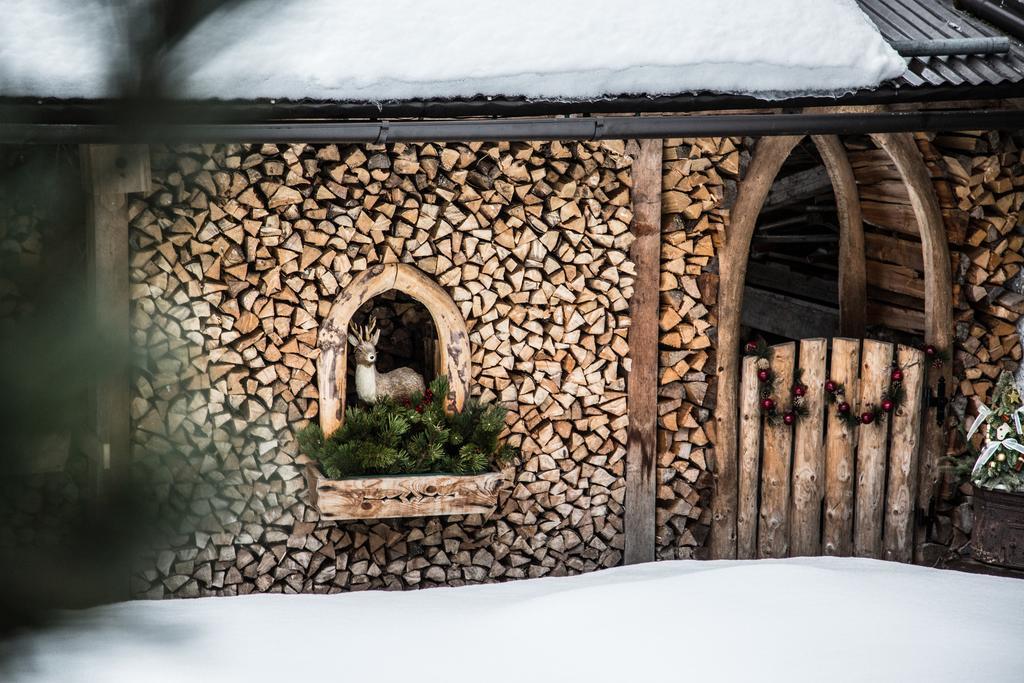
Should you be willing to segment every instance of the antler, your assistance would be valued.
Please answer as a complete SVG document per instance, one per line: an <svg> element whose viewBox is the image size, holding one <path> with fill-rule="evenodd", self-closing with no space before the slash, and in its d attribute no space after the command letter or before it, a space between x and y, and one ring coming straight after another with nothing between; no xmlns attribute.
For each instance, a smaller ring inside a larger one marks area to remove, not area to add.
<svg viewBox="0 0 1024 683"><path fill-rule="evenodd" d="M377 322L375 318L371 316L367 325L354 325L354 336L359 343L367 343L374 344L377 342L374 338L375 332L379 339L379 331L376 331Z"/></svg>

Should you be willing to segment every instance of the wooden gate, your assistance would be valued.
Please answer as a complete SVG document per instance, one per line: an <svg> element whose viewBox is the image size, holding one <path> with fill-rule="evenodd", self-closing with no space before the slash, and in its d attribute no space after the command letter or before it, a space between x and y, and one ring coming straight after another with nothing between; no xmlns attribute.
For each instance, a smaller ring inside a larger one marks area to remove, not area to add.
<svg viewBox="0 0 1024 683"><path fill-rule="evenodd" d="M831 339L809 339L774 346L769 349L770 368L776 378L772 392L775 399L788 405L797 367L801 369L806 411L792 426L762 416L762 394L757 375L757 356L744 358L740 393L739 468L737 548L739 558L823 555L857 556L911 562L914 550L914 519L926 362L921 350L867 339ZM883 394L889 387L893 366L903 371L904 398L890 415L871 424L852 425L839 417L836 405L829 401L824 384L829 379L844 386L844 398L856 415L881 404Z"/></svg>

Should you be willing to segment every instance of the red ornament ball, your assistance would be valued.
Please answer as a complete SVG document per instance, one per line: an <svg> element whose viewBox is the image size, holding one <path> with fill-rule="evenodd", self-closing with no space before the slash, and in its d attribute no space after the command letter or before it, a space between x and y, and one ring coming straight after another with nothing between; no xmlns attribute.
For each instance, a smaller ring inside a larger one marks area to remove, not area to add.
<svg viewBox="0 0 1024 683"><path fill-rule="evenodd" d="M937 349L932 345L928 344L923 347L923 350L926 356L932 357L937 354Z"/></svg>
<svg viewBox="0 0 1024 683"><path fill-rule="evenodd" d="M841 402L837 405L837 409L840 414L844 414L849 413L850 409L850 403L843 401L845 402Z"/></svg>
<svg viewBox="0 0 1024 683"><path fill-rule="evenodd" d="M770 375L769 370L765 369L760 369L762 370L758 370L757 375L759 381L764 382L768 381Z"/></svg>
<svg viewBox="0 0 1024 683"><path fill-rule="evenodd" d="M883 411L887 413L891 413L895 406L892 400L888 399L884 399L880 404Z"/></svg>
<svg viewBox="0 0 1024 683"><path fill-rule="evenodd" d="M824 389L829 393L835 393L838 387L837 383L830 379L825 382Z"/></svg>
<svg viewBox="0 0 1024 683"><path fill-rule="evenodd" d="M761 400L761 406L763 410L770 411L775 408L775 402L771 397L767 397Z"/></svg>
<svg viewBox="0 0 1024 683"><path fill-rule="evenodd" d="M793 395L797 397L801 397L805 396L807 388L804 384L794 384L792 391Z"/></svg>
<svg viewBox="0 0 1024 683"><path fill-rule="evenodd" d="M860 422L863 424L870 424L874 421L875 417L872 412L865 412L860 415Z"/></svg>
<svg viewBox="0 0 1024 683"><path fill-rule="evenodd" d="M895 382L903 381L904 376L903 371L898 368L894 368L891 373L891 380Z"/></svg>
<svg viewBox="0 0 1024 683"><path fill-rule="evenodd" d="M757 343L753 341L748 341L745 346L746 353L752 353L756 352L757 348Z"/></svg>
<svg viewBox="0 0 1024 683"><path fill-rule="evenodd" d="M790 425L794 424L796 420L796 416L795 412L791 411L786 411L783 415L783 421L786 425Z"/></svg>

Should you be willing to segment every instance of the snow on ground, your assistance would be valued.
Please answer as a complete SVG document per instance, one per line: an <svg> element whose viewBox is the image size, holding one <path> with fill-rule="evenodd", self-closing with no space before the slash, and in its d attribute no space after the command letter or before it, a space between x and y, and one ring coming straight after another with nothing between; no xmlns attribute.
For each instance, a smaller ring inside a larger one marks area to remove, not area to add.
<svg viewBox="0 0 1024 683"><path fill-rule="evenodd" d="M272 98L377 101L393 99L471 97L477 95L570 99L625 94L669 94L704 91L778 97L788 94L836 94L875 86L904 72L905 64L853 0L640 0L595 3L590 0L518 0L510 2L395 0L248 0L208 17L168 58L168 68L181 95L193 98ZM97 46L113 45L110 18L94 0L0 0L0 6L14 5L0 25L0 95L107 96L103 75L117 69L96 56ZM123 53L113 49L110 60Z"/></svg>
<svg viewBox="0 0 1024 683"><path fill-rule="evenodd" d="M676 561L613 569L580 576L396 593L374 592L333 595L267 595L154 602L130 602L71 614L63 628L18 639L9 645L13 668L0 676L10 683L242 681L249 683L323 680L393 682L486 680L490 682L557 681L580 683L648 681L953 681L1020 682L1024 661L1024 581L858 559L808 558L776 561Z"/></svg>

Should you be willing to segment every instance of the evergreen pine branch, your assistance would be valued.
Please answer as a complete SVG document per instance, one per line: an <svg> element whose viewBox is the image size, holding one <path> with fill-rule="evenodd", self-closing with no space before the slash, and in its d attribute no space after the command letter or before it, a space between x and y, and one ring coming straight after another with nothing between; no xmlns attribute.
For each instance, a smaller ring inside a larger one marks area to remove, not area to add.
<svg viewBox="0 0 1024 683"><path fill-rule="evenodd" d="M475 399L467 400L462 411L448 413L448 381L443 375L431 382L428 391L405 404L385 396L370 405L350 406L346 411L344 424L327 439L317 425L310 425L297 435L301 451L319 462L325 474L333 479L376 474L414 474L432 472L475 474L506 463L515 458L519 451L502 440L507 412L503 406L482 403Z"/></svg>

